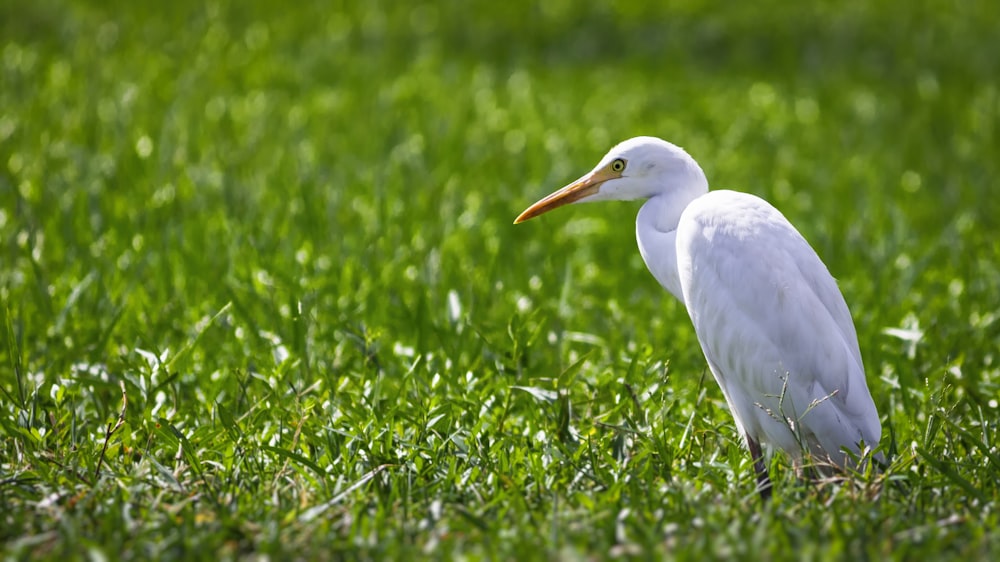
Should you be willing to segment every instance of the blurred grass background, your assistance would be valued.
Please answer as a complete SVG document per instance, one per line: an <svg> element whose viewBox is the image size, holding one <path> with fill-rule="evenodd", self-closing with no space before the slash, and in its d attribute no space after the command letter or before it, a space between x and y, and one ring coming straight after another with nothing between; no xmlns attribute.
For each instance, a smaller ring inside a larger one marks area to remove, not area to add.
<svg viewBox="0 0 1000 562"><path fill-rule="evenodd" d="M0 493L5 551L15 557L394 557L414 555L502 558L640 555L727 557L745 552L772 558L983 556L997 548L998 289L998 61L995 2L750 3L676 2L583 7L570 1L526 2L176 2L164 7L120 2L0 2L0 285L6 345L0 346ZM514 228L512 220L526 205L588 170L613 143L644 133L685 146L703 166L712 185L755 193L774 203L810 240L839 281L855 318L872 388L897 462L885 478L905 485L905 494L873 477L862 489L809 490L775 460L780 498L765 509L755 504L748 463L683 309L648 275L634 246L634 204L579 206ZM120 429L105 437L122 410L122 387L128 399Z"/></svg>

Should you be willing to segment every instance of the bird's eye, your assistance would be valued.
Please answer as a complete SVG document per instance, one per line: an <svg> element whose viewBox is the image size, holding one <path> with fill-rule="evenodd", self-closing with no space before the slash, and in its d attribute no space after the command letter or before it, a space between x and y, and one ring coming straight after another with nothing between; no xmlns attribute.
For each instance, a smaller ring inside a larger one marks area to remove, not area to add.
<svg viewBox="0 0 1000 562"><path fill-rule="evenodd" d="M619 158L612 161L610 165L610 169L614 172L620 172L624 170L627 162L623 159Z"/></svg>

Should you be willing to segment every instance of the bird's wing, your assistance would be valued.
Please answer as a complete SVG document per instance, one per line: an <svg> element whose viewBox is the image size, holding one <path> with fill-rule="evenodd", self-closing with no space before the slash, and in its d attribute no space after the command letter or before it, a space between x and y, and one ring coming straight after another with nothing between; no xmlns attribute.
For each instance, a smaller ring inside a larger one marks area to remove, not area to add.
<svg viewBox="0 0 1000 562"><path fill-rule="evenodd" d="M860 440L875 446L882 430L867 385L855 330L848 308L833 278L809 244L778 211L757 196L718 190L696 200L683 212L677 236L678 267L684 299L705 354L741 428L752 437L794 453L804 446L814 453L824 453L842 464L841 446L857 451Z"/></svg>

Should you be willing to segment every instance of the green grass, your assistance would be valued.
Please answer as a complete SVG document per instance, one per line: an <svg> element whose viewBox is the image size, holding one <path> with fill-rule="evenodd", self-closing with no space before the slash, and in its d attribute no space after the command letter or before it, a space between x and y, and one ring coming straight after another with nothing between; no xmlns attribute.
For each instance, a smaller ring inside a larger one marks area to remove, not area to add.
<svg viewBox="0 0 1000 562"><path fill-rule="evenodd" d="M387 559L409 557L489 559L596 559L612 557L822 559L983 559L1000 551L1000 363L1000 199L1000 59L996 51L997 2L748 3L670 2L663 8L595 8L554 0L539 9L519 2L176 2L158 10L137 2L0 2L0 544L12 559ZM634 243L635 204L578 205L516 227L510 223L526 205L589 169L613 143L642 133L661 136L689 148L714 185L761 194L782 210L813 244L839 281L853 312L892 465L846 486L800 484L782 456L773 460L776 498L762 507L753 492L752 469L684 311L646 272Z"/></svg>

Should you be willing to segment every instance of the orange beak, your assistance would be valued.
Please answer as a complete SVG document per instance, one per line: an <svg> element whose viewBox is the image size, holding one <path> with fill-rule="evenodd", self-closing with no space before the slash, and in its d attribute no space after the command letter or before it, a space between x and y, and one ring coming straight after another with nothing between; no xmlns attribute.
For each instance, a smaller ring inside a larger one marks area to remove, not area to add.
<svg viewBox="0 0 1000 562"><path fill-rule="evenodd" d="M514 220L515 225L559 207L570 204L597 193L604 182L621 177L621 172L612 172L609 168L605 167L587 174L576 181L543 198L526 209Z"/></svg>

